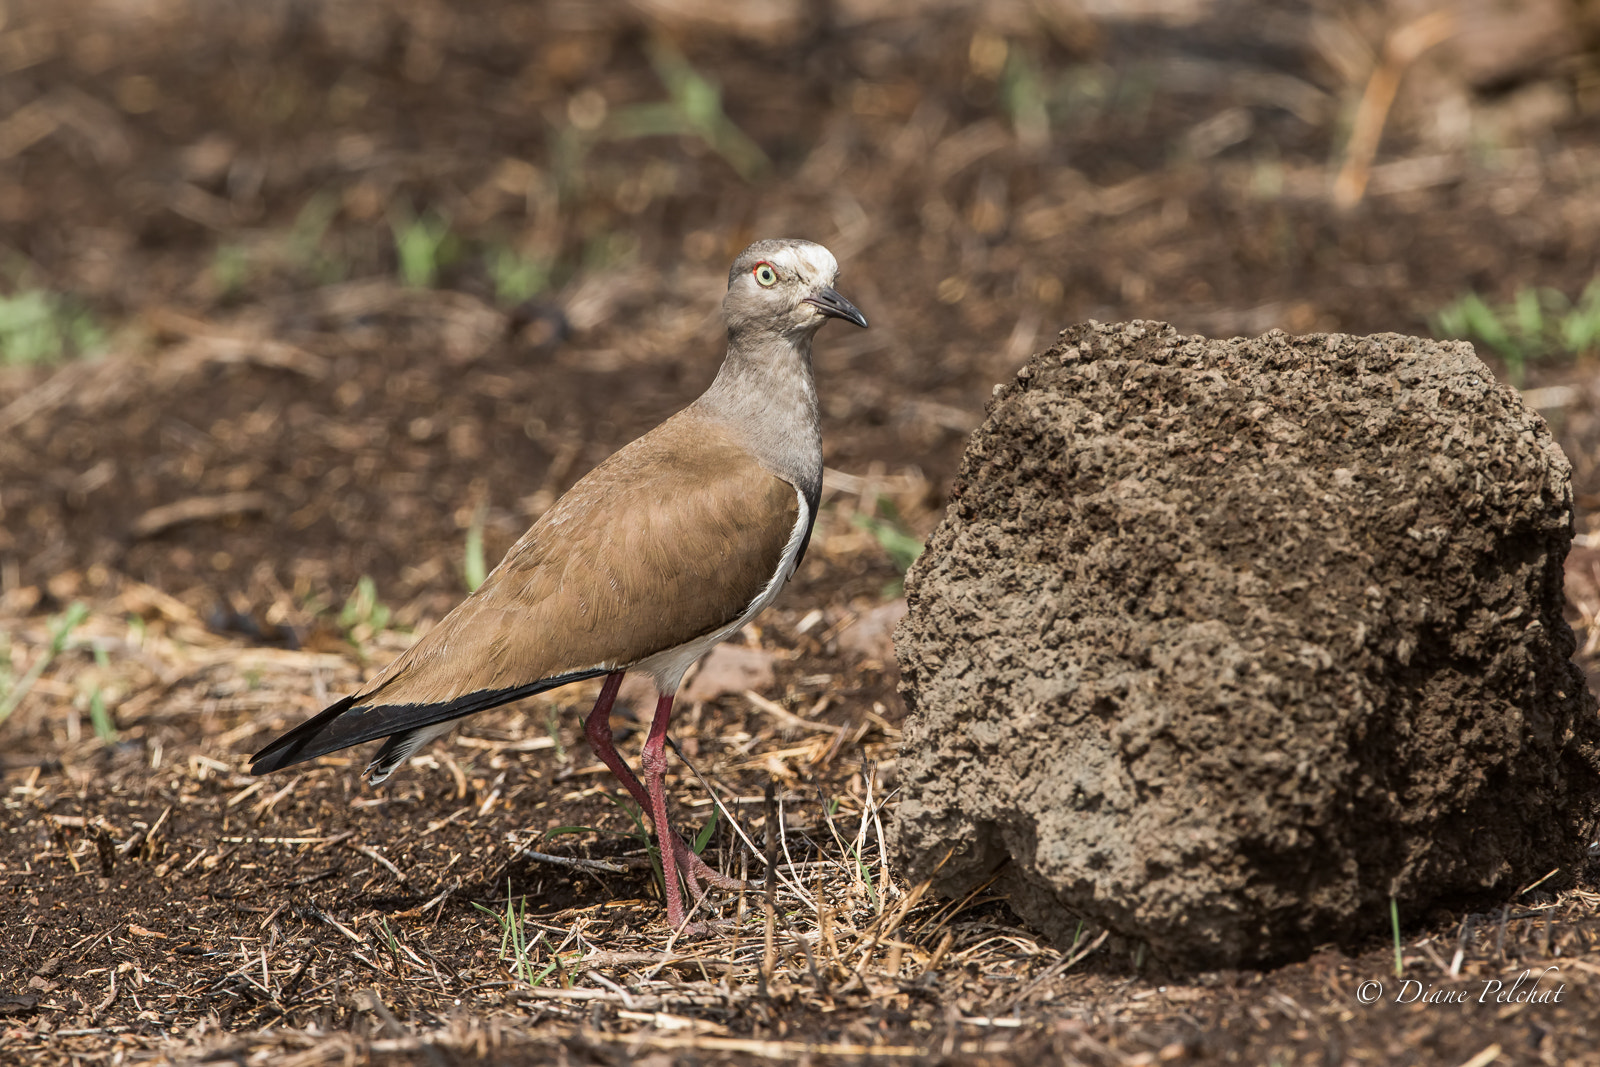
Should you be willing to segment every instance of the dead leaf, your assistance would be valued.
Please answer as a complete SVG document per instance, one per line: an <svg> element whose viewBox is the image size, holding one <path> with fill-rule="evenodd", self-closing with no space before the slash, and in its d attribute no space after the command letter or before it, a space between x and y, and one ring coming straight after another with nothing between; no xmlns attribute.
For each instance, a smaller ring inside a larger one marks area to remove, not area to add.
<svg viewBox="0 0 1600 1067"><path fill-rule="evenodd" d="M880 605L860 615L857 620L837 636L841 652L853 653L863 658L888 662L893 658L893 635L896 626L907 610L907 601L903 597Z"/></svg>
<svg viewBox="0 0 1600 1067"><path fill-rule="evenodd" d="M773 685L775 680L772 666L773 654L764 650L723 644L715 647L700 663L698 671L693 675L684 691L684 698L691 701L709 701L727 693L741 693L747 690L763 691Z"/></svg>

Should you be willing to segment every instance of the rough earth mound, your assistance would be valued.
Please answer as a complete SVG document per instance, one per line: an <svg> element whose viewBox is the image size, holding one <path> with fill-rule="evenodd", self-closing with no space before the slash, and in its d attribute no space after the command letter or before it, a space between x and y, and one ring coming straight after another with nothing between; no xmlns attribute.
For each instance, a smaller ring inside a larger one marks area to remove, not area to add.
<svg viewBox="0 0 1600 1067"><path fill-rule="evenodd" d="M1573 524L1568 462L1541 421L1474 356L1471 345L1390 335L1204 340L1157 323L1077 326L1001 388L968 448L947 516L907 580L910 610L896 637L909 707L896 842L906 875L958 895L996 870L1018 913L1062 941L1087 917L1184 966L1210 967L1280 960L1385 930L1391 894L1404 921L1434 902L1499 892L1583 861L1583 834L1593 816L1600 720L1572 656L1574 639L1562 615L1562 566Z"/></svg>

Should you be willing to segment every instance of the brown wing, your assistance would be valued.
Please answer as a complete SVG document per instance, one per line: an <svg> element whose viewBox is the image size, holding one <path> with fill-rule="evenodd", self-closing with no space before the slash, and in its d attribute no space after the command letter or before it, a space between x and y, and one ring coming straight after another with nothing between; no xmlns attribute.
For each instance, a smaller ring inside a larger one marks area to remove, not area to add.
<svg viewBox="0 0 1600 1067"><path fill-rule="evenodd" d="M453 719L561 684L621 668L720 628L737 619L775 575L800 515L796 488L762 468L720 429L692 412L683 412L616 453L583 478L529 529L481 586L417 643L358 691L274 741L254 756L253 772L263 773L358 743Z"/></svg>
<svg viewBox="0 0 1600 1067"><path fill-rule="evenodd" d="M570 673L623 667L716 629L736 619L774 576L799 516L796 489L762 468L711 423L684 412L613 455L581 480L515 544L484 584L417 644L358 694L358 702L434 704L478 691L517 687Z"/></svg>

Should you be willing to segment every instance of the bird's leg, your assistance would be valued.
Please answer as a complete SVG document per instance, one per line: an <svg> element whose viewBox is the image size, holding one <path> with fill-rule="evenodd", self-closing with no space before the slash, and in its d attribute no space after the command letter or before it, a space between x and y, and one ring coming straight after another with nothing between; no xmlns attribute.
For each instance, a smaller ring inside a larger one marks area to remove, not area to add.
<svg viewBox="0 0 1600 1067"><path fill-rule="evenodd" d="M710 875L717 875L693 854L672 827L667 813L665 789L666 756L665 749L666 734L674 699L672 694L660 694L655 714L641 754L641 764L651 800L651 812L659 843L666 889L668 920L673 929L685 928L686 916L678 880L679 865L686 855L690 862L684 864L686 878L691 873L697 860ZM692 891L698 900L700 894L690 877ZM702 929L705 924L697 924L692 929Z"/></svg>
<svg viewBox="0 0 1600 1067"><path fill-rule="evenodd" d="M720 888L731 890L743 888L743 882L724 875L712 868L675 833L663 829L664 825L654 811L652 801L645 788L616 751L609 718L624 672L618 671L607 675L597 702L585 721L585 735L590 747L656 825L658 840L664 851L670 849L697 899L702 894L701 879Z"/></svg>
<svg viewBox="0 0 1600 1067"><path fill-rule="evenodd" d="M686 919L677 873L676 850L670 846L670 838L676 838L667 816L665 792L665 773L666 769L665 738L673 701L672 695L658 695L656 711L641 754L641 766L648 788L651 804L650 810L657 834L663 870L669 924L674 930L684 927Z"/></svg>
<svg viewBox="0 0 1600 1067"><path fill-rule="evenodd" d="M590 747L645 812L649 810L649 799L641 783L616 751L609 719L611 710L625 672L617 671L607 675L596 703L585 721L585 734Z"/></svg>

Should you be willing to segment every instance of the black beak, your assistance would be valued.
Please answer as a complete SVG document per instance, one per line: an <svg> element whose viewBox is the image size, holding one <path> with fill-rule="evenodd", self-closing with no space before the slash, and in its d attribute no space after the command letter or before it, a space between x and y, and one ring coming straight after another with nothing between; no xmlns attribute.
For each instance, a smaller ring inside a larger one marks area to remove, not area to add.
<svg viewBox="0 0 1600 1067"><path fill-rule="evenodd" d="M824 287L812 295L803 299L817 308L826 316L839 318L852 323L862 328L868 328L868 320L852 303L831 287Z"/></svg>

